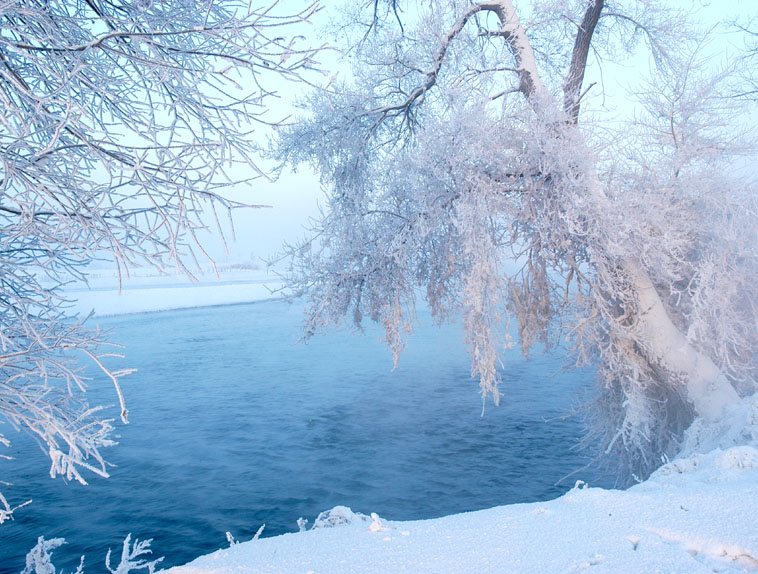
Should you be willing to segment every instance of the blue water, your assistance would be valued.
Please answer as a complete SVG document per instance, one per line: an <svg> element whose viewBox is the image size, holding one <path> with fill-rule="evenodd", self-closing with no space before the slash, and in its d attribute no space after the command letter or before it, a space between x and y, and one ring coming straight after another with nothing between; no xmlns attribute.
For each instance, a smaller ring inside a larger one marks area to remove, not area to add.
<svg viewBox="0 0 758 574"><path fill-rule="evenodd" d="M31 498L34 503L17 511L15 520L0 526L0 573L20 572L24 556L39 536L67 538L68 544L53 553L57 568L73 572L82 553L91 571L100 571L108 547L118 553L125 534L152 539L154 555L166 557L163 566L177 565L227 545L225 531L244 541L265 522L264 536L296 531L299 516L312 521L319 512L339 504L394 520L429 518L503 504L553 498L566 491L581 474L556 487L555 482L585 464L580 455L569 450L581 434L581 421L565 416L577 393L590 382L588 372L562 372L558 356L538 357L526 363L515 350L504 368L501 407L488 404L483 415L476 382L470 379L461 326L436 327L422 311L423 327L412 336L396 370L376 328L369 328L363 336L345 331L316 337L306 344L298 342L302 308L276 302L132 315L101 320L127 348L124 364L139 368L123 382L131 423L117 426L119 445L107 450L111 479L91 478L89 487L48 478L46 457L31 439L11 431L13 462L0 461L0 477L14 484L2 490L13 504ZM102 380L91 392L92 399L116 402L111 388Z"/></svg>

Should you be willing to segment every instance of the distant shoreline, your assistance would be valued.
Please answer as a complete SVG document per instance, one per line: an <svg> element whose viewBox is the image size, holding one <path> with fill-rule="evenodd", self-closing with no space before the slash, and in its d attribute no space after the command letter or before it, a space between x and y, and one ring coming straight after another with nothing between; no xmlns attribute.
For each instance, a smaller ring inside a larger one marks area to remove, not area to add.
<svg viewBox="0 0 758 574"><path fill-rule="evenodd" d="M120 288L117 274L92 277L88 285L81 282L72 283L60 293L71 302L69 310L85 316L92 312L99 317L200 307L249 303L283 297L284 282L279 278L268 276L265 271L255 270L235 271L219 273L219 277L203 275L194 281L188 277L176 276L157 276L131 277L123 279Z"/></svg>

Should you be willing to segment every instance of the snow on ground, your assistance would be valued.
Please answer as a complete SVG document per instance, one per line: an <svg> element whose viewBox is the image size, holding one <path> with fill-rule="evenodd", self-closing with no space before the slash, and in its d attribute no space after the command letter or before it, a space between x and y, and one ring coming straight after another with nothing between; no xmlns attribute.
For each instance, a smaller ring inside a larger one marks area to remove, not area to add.
<svg viewBox="0 0 758 574"><path fill-rule="evenodd" d="M90 272L87 283L77 282L67 285L63 294L73 302L72 311L85 315L92 311L99 316L227 304L245 303L278 297L282 284L279 278L263 269L231 267L220 269L217 276L211 271L197 275L194 280L184 275L159 275L152 273L135 274L121 279L120 289L118 276L115 270L99 270Z"/></svg>
<svg viewBox="0 0 758 574"><path fill-rule="evenodd" d="M362 574L433 573L470 574L645 573L727 573L758 572L758 397L752 397L726 414L719 425L696 425L685 448L691 453L665 465L646 481L624 491L577 486L562 497L548 502L512 505L425 521L397 522L356 514L341 506L321 515L312 530L237 544L170 570L166 574ZM698 449L715 445L721 446L702 455Z"/></svg>

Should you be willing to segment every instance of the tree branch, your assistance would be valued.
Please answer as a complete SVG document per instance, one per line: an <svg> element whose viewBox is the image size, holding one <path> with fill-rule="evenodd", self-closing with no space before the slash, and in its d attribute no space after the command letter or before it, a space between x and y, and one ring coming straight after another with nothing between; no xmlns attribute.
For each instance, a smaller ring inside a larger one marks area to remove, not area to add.
<svg viewBox="0 0 758 574"><path fill-rule="evenodd" d="M522 93L529 99L541 99L544 93L544 89L536 67L536 61L533 50L511 0L500 0L489 2L482 2L472 5L462 14L443 38L432 68L426 72L424 82L412 92L403 102L374 109L362 115L378 114L377 126L386 117L402 111L408 117L413 104L422 101L425 95L436 83L448 50L452 42L474 15L480 12L492 12L496 14L502 27L499 33L505 39L516 62L516 66L510 69L518 74L520 81L518 91ZM500 93L495 98L504 95Z"/></svg>
<svg viewBox="0 0 758 574"><path fill-rule="evenodd" d="M570 118L571 123L577 124L581 97L581 89L587 62L592 36L604 6L604 0L591 0L578 30L573 49L572 58L568 74L564 86L564 110Z"/></svg>

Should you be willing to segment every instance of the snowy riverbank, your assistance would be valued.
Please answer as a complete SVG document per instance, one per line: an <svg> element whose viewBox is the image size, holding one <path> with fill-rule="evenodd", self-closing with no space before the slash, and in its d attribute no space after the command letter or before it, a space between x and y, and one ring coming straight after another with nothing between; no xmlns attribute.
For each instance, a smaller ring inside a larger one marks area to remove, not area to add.
<svg viewBox="0 0 758 574"><path fill-rule="evenodd" d="M316 523L320 526L337 522L337 527L321 527L298 533L240 543L167 571L171 574L349 574L392 573L550 574L587 571L593 573L671 573L754 572L758 568L758 400L756 396L727 413L721 425L704 425L692 431L686 448L695 453L664 465L648 480L625 491L606 490L579 485L564 496L548 502L512 505L425 521L394 522L358 515L339 507Z"/></svg>

